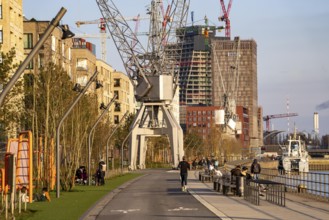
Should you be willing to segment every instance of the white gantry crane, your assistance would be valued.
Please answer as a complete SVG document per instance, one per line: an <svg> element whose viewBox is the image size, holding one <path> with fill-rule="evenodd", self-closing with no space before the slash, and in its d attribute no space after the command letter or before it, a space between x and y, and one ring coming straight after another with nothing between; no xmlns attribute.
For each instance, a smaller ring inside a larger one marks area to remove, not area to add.
<svg viewBox="0 0 329 220"><path fill-rule="evenodd" d="M142 104L130 129L129 156L130 169L145 168L145 161L147 148L145 138L155 136L161 136L166 135L169 139L172 152L173 165L177 166L180 158L184 155L183 144L183 133L181 127L174 117L169 107L173 99L178 83L178 76L182 42L185 32L180 28L185 26L187 18L189 4L189 0L172 0L164 15L162 0L152 0L148 13L150 16L150 23L147 49L144 48L112 0L96 0L104 19L109 32L116 46L128 75L134 87L136 100Z"/></svg>

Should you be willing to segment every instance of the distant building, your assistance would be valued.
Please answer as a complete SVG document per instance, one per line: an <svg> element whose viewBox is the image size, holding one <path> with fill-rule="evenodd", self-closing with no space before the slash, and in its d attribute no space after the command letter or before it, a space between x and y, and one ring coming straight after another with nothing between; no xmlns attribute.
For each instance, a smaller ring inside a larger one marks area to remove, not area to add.
<svg viewBox="0 0 329 220"><path fill-rule="evenodd" d="M97 80L103 85L102 89L100 89L96 90L97 95L98 103L102 103L106 106L110 103L113 97L113 96L112 83L111 78L114 71L113 67L102 60L98 59L97 58L96 63L97 71L99 72L97 76ZM111 115L111 111L108 111L108 117L110 121L113 117L113 115ZM111 104L114 105L114 104L115 103ZM101 108L100 111L102 111Z"/></svg>
<svg viewBox="0 0 329 220"><path fill-rule="evenodd" d="M211 57L209 39L209 34L205 35L206 26L190 26L182 29L185 33L180 67L179 80L179 87L180 121L180 125L185 133L187 128L186 121L186 107L199 105L212 106L212 72ZM211 37L215 32L211 32Z"/></svg>
<svg viewBox="0 0 329 220"><path fill-rule="evenodd" d="M222 84L226 86L232 83L232 78L230 68L238 68L239 74L239 80L237 95L237 99L235 100L236 106L243 106L248 108L249 116L249 138L253 140L250 143L251 147L259 147L261 144L262 136L261 123L259 123L260 115L259 116L258 97L257 74L257 43L253 40L241 40L240 43L238 67L235 67L234 61L237 55L235 49L235 41L221 38L215 38L217 37L211 39L212 49L217 51L212 53L213 55L213 65L212 69L213 77L213 105L217 106L222 106L224 102L224 92ZM215 65L215 61L218 61L219 65Z"/></svg>
<svg viewBox="0 0 329 220"><path fill-rule="evenodd" d="M224 106L224 93L223 86L228 87L232 82L231 72L230 69L236 59L235 41L228 38L215 36L216 27L212 26L206 26L196 26L184 27L185 34L181 61L180 66L179 84L180 88L180 123L184 131L188 130L189 125L185 124L188 122L187 109L191 106ZM240 53L238 70L239 72L239 84L237 94L236 106L240 106L246 108L248 115L248 134L243 134L242 141L244 146L248 143L252 147L257 147L261 145L262 141L262 121L261 112L258 106L257 73L257 46L255 40L240 40Z"/></svg>
<svg viewBox="0 0 329 220"><path fill-rule="evenodd" d="M81 38L73 38L72 51L72 65L74 70L70 76L72 80L74 83L78 83L83 86L88 82L91 76L95 73L96 69L96 56L94 52L95 52L94 45L86 41L85 39ZM94 91L95 85L94 83L89 89L89 91Z"/></svg>
<svg viewBox="0 0 329 220"><path fill-rule="evenodd" d="M241 134L240 134L237 136L241 143L243 148L246 150L247 150L250 144L249 127L249 113L247 108L242 106L237 106L236 109L236 113L238 116L241 123Z"/></svg>
<svg viewBox="0 0 329 220"><path fill-rule="evenodd" d="M132 86L130 80L127 75L123 73L118 71L114 71L112 75L111 81L113 82L111 91L113 91L113 94L117 96L115 104L111 107L111 111L113 112L113 116L112 119L114 124L118 124L126 112L131 113L132 109L133 110L132 106L134 106L134 94L131 94L131 88Z"/></svg>
<svg viewBox="0 0 329 220"><path fill-rule="evenodd" d="M329 150L329 134L322 136L322 146L328 148Z"/></svg>
<svg viewBox="0 0 329 220"><path fill-rule="evenodd" d="M17 0L13 1L9 0L0 0L0 37L1 51L5 53L14 48L16 53L16 57L13 63L19 63L24 60L23 37L23 19L22 4L22 0ZM1 62L1 56L0 58L0 64Z"/></svg>
<svg viewBox="0 0 329 220"><path fill-rule="evenodd" d="M193 130L197 132L203 139L207 139L209 134L211 130L215 124L215 111L221 109L220 107L212 106L187 106L186 109L186 130L187 134L190 130Z"/></svg>
<svg viewBox="0 0 329 220"><path fill-rule="evenodd" d="M52 62L56 64L61 66L71 77L72 73L72 58L71 53L72 39L68 39L62 40L62 30L59 28L55 28L50 36L46 40L36 55L35 55L30 63L25 70L25 74L38 74L40 68L45 66L47 62ZM29 54L39 40L40 36L44 33L48 26L50 21L38 21L34 19L29 20L25 19L24 22L24 38L23 42L24 48L24 53L26 57Z"/></svg>
<svg viewBox="0 0 329 220"><path fill-rule="evenodd" d="M23 39L23 21L22 4L22 0L11 1L9 0L0 0L0 47L1 45L0 54L0 66L3 61L2 53L6 54L13 48L15 52L15 56L13 60L13 64L20 64L24 60ZM12 113L17 111L16 117L20 118L19 114L22 110L23 106L22 100L22 96L19 95L14 97L7 101L7 106L10 106ZM20 128L19 127L20 122L16 121L9 124L5 129L3 125L0 125L1 128L6 130L6 134L1 135L3 139L4 136L11 137L16 137L17 132ZM7 74L10 76L13 75L17 69L15 69ZM0 87L1 92L4 85L3 85L1 82ZM0 117L4 117L3 115Z"/></svg>
<svg viewBox="0 0 329 220"><path fill-rule="evenodd" d="M210 136L212 128L216 127L220 128L220 125L216 125L215 120L215 111L222 109L222 107L214 106L186 106L186 130L187 134L190 130L196 131L205 141ZM236 138L240 141L241 145L244 149L248 149L250 143L249 134L249 116L247 108L240 106L236 106L236 112L241 123L241 134L236 134ZM218 133L219 131L221 129L218 129Z"/></svg>

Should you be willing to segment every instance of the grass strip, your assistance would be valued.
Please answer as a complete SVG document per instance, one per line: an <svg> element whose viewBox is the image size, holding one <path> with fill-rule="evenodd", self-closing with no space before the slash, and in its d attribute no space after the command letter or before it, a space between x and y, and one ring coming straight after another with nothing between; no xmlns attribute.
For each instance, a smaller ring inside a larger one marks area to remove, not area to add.
<svg viewBox="0 0 329 220"><path fill-rule="evenodd" d="M71 191L67 192L61 191L60 198L56 199L56 192L50 192L51 198L51 202L35 202L28 205L27 211L22 211L22 213L18 215L18 210L15 210L15 219L20 220L32 219L35 220L53 220L70 220L79 219L87 210L104 196L114 189L126 182L135 178L141 175L137 173L129 173L122 176L118 176L111 179L105 180L105 185L101 186L77 186Z"/></svg>

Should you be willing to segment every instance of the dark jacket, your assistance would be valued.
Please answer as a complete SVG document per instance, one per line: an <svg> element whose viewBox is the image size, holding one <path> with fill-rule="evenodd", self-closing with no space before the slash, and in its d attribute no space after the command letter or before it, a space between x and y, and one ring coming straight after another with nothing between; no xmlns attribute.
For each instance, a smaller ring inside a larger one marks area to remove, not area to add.
<svg viewBox="0 0 329 220"><path fill-rule="evenodd" d="M183 173L188 173L188 170L190 170L190 164L189 163L185 161L181 161L178 166L178 167L180 170L181 175Z"/></svg>
<svg viewBox="0 0 329 220"><path fill-rule="evenodd" d="M235 169L234 167L231 171L231 176L242 176L241 169L242 168L237 167Z"/></svg>
<svg viewBox="0 0 329 220"><path fill-rule="evenodd" d="M261 167L259 163L258 162L254 162L251 166L251 173L253 174L257 174L261 173Z"/></svg>

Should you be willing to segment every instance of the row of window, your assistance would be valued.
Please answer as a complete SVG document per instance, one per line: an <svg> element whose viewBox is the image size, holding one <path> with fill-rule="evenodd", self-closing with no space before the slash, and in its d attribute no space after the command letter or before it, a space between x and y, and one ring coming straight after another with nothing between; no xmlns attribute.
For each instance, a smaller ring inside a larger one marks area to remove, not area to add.
<svg viewBox="0 0 329 220"><path fill-rule="evenodd" d="M213 115L214 117L215 113L214 111L189 111L188 110L187 115L195 115L193 116L198 115Z"/></svg>

